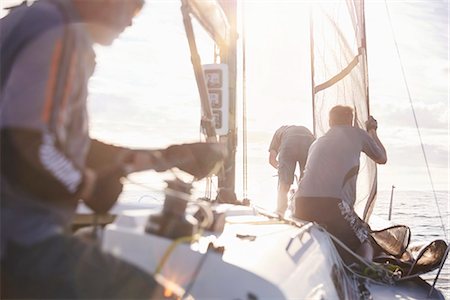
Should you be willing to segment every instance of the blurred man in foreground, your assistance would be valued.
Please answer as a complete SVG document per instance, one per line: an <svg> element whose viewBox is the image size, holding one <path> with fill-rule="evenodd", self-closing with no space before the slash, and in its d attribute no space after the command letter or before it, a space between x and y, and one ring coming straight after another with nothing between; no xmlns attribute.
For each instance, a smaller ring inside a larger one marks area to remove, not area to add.
<svg viewBox="0 0 450 300"><path fill-rule="evenodd" d="M132 18L143 8L144 0L39 0L29 7L24 4L15 8L0 21L1 39L1 115L0 119L1 151L1 298L85 298L94 299L117 298L127 299L155 297L158 285L152 276L135 267L101 251L96 245L85 243L67 233L79 199L83 199L85 203L97 213L106 213L115 202L122 190L121 178L131 172L149 169L162 171L175 166L199 178L206 176L211 164L221 159L221 152L213 144L176 145L160 151L138 151L110 145L90 139L88 131L88 119L86 102L88 81L95 69L94 43L109 46L132 22Z"/></svg>

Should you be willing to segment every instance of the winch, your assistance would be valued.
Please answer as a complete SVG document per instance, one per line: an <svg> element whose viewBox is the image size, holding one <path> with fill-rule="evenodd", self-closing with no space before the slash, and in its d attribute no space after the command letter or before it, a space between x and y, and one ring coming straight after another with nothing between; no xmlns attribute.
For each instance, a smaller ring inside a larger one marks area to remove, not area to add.
<svg viewBox="0 0 450 300"><path fill-rule="evenodd" d="M160 213L150 215L147 222L145 230L148 233L172 239L176 239L182 237L192 236L198 232L198 222L196 218L186 213L187 204L190 200L192 185L177 178L176 179L165 181L167 182L167 186L165 190L165 198L162 210Z"/></svg>

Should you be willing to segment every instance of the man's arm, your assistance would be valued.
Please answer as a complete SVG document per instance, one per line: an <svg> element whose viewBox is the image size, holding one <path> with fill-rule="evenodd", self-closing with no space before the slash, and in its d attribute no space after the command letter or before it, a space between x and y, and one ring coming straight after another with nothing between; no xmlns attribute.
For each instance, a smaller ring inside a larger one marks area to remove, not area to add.
<svg viewBox="0 0 450 300"><path fill-rule="evenodd" d="M378 164L385 164L387 161L387 154L384 146L379 139L377 135L377 131L378 125L376 120L371 116L370 116L368 120L367 122L366 120L366 126L368 134L371 139L375 144L376 147L375 147L368 145L364 145L363 147L363 151Z"/></svg>
<svg viewBox="0 0 450 300"><path fill-rule="evenodd" d="M13 184L45 200L58 201L77 198L85 183L83 173L71 160L67 158L59 148L53 136L49 133L43 133L36 130L10 127L1 129L1 169L2 175Z"/></svg>
<svg viewBox="0 0 450 300"><path fill-rule="evenodd" d="M276 169L278 169L278 162L277 158L278 152L275 150L270 150L269 157L269 163Z"/></svg>
<svg viewBox="0 0 450 300"><path fill-rule="evenodd" d="M282 136L284 132L288 126L281 126L281 127L277 129L272 138L269 148L269 164L271 165L276 169L278 169L278 162L277 157L279 149L281 145Z"/></svg>
<svg viewBox="0 0 450 300"><path fill-rule="evenodd" d="M61 128L66 128L61 124L67 105L61 105L71 95L59 92L67 90L67 78L60 70L69 70L68 62L65 58L71 55L63 55L64 31L61 26L56 26L34 38L32 43L27 44L15 61L10 73L7 84L2 92L1 140L2 160L1 169L2 175L14 185L42 199L54 201L74 200L78 198L86 183L84 171L78 162L66 155L64 145L59 141L57 132L62 133ZM66 49L68 54L72 54L73 49Z"/></svg>
<svg viewBox="0 0 450 300"><path fill-rule="evenodd" d="M387 160L387 154L383 144L382 144L377 135L377 133L375 129L371 129L368 133L369 135L375 142L380 149L381 151L381 155L375 159L374 160L376 163L381 164L386 164Z"/></svg>

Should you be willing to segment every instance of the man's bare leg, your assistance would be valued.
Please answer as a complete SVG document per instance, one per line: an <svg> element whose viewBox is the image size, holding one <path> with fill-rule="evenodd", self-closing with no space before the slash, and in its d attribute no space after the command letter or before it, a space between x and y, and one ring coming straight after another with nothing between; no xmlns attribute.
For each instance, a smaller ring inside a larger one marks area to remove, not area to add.
<svg viewBox="0 0 450 300"><path fill-rule="evenodd" d="M290 185L280 182L279 181L278 188L277 207L277 213L281 215L283 217L287 208L288 202L288 198L287 194L289 190L290 186Z"/></svg>

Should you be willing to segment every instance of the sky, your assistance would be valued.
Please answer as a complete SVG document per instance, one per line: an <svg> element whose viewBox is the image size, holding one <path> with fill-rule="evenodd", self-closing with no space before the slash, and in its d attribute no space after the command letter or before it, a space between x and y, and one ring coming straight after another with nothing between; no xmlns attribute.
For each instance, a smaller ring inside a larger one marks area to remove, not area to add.
<svg viewBox="0 0 450 300"><path fill-rule="evenodd" d="M401 58L418 122L433 180L436 188L448 190L448 114L448 91L449 73L448 46L449 36L448 1L426 1L404 2L399 1L388 4ZM372 11L367 16L368 28L369 46L369 77L371 81L370 90L372 107L380 122L379 134L386 146L389 158L388 164L380 168L381 175L389 173L392 183L412 189L430 188L429 181L420 147L418 133L415 126L408 94L402 77L400 64L395 49L384 3L374 2L367 7L367 11ZM379 46L372 46L375 42ZM402 182L398 178L405 178Z"/></svg>
<svg viewBox="0 0 450 300"><path fill-rule="evenodd" d="M155 0L148 2L132 26L110 47L97 47L97 69L90 83L91 94L89 101L91 135L108 142L140 148L155 148L199 139L200 103L179 8L181 2L173 0ZM311 127L311 105L307 34L307 13L308 1L268 1L246 0L244 10L245 36L241 29L240 38L246 38L246 87L248 134L249 194L259 197L267 193L266 186L276 187L275 170L267 163L268 155L267 149L273 132L280 126L286 124L297 124ZM436 0L412 1L387 1L412 99L435 188L441 190L449 190L449 139L448 135L449 79L449 2ZM391 31L384 1L366 1L371 112L379 123L378 133L388 152L388 164L379 167L379 190L389 190L393 184L400 190L430 190L431 186L421 148ZM214 58L213 46L208 36L200 30L195 30L203 63L212 63ZM242 181L242 155L239 148L237 176L238 194ZM238 84L238 109L242 110L242 80ZM242 122L239 118L239 146L242 147ZM2 0L0 4L3 8L16 1ZM146 174L136 176L137 180L145 180Z"/></svg>

